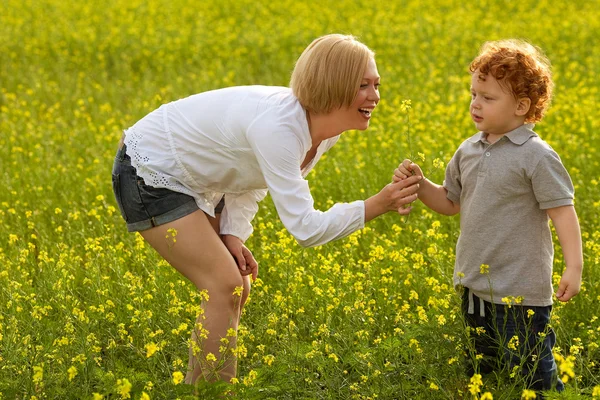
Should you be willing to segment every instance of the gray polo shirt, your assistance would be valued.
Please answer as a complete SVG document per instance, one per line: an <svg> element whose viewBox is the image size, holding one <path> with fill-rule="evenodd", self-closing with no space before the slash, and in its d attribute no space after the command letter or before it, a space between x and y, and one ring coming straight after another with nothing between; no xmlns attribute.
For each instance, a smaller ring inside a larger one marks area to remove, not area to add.
<svg viewBox="0 0 600 400"><path fill-rule="evenodd" d="M502 303L502 297L523 296L523 305L542 306L552 305L553 291L552 282L553 246L547 209L573 204L574 190L571 180L557 153L532 130L533 124L526 124L506 134L492 145L486 139L486 135L480 132L462 143L447 166L444 184L448 199L460 205L460 224L461 230L457 245L454 278L454 285L463 285L479 297L495 303ZM489 274L481 274L479 267L483 264L489 265Z"/></svg>

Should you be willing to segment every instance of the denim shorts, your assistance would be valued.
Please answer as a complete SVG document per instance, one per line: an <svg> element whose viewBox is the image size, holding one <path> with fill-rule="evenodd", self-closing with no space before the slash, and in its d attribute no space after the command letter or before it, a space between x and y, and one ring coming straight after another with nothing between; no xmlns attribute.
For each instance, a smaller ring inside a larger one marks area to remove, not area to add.
<svg viewBox="0 0 600 400"><path fill-rule="evenodd" d="M117 152L112 169L112 179L113 191L121 214L127 224L127 228L129 232L141 231L173 221L199 210L195 199L191 196L164 188L155 188L145 184L144 180L138 176L135 169L131 164L131 159L126 153L126 147L123 143ZM214 213L220 213L225 205L222 198Z"/></svg>
<svg viewBox="0 0 600 400"><path fill-rule="evenodd" d="M502 366L511 370L516 366L521 366L520 370L529 388L537 391L546 390L564 391L564 385L558 376L557 366L552 351L556 341L555 333L549 325L552 306L531 306L496 304L484 301L473 294L474 313L469 315L469 289L465 287L462 300L462 311L468 326L474 329L483 328L484 332L478 333L472 330L470 334L476 353L484 358L480 359L478 371L483 374L490 373ZM468 372L471 375L476 372L471 365ZM515 335L519 340L514 339Z"/></svg>

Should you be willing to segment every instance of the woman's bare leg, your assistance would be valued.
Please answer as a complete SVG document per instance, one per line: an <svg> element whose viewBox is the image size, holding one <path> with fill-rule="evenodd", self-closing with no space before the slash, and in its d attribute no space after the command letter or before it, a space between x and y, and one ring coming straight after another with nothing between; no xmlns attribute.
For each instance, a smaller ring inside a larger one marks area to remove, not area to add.
<svg viewBox="0 0 600 400"><path fill-rule="evenodd" d="M168 262L195 285L198 290L207 290L210 299L202 304L204 313L198 320L208 332L208 338L201 340L201 354L196 358L191 352L191 364L195 367L189 371L185 383L194 383L202 374L206 379L213 380L218 377L213 375L216 363L206 363L206 355L212 353L219 361L221 357L219 350L221 344L220 339L226 337L228 328L232 328L237 331L242 306L248 294L249 280L242 277L233 258L225 246L211 223L215 223L203 211L199 210L178 220L140 232L145 239ZM228 382L236 375L236 361L231 354L227 354L225 364L216 372L221 379ZM233 295L234 288L244 286L244 292L241 299ZM229 337L229 348L236 348L236 337ZM176 230L176 242L172 241L169 229Z"/></svg>

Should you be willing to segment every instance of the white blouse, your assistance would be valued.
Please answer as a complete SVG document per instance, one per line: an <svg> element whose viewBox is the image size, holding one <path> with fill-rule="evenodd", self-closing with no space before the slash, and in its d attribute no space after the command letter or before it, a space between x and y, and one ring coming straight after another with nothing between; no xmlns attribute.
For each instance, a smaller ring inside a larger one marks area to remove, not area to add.
<svg viewBox="0 0 600 400"><path fill-rule="evenodd" d="M325 212L314 209L314 202L305 178L321 156L337 142L339 136L322 141L314 158L304 169L299 168L312 144L304 109L288 87L240 86L204 92L163 105L143 118L126 131L127 152L138 174L149 185L159 188L166 188L193 196L199 208L214 217L214 208L224 194L225 207L221 216L221 234L235 235L245 242L252 232L251 222L258 210L258 202L264 198L269 190L280 218L286 228L303 247L317 246L348 235L364 226L364 202L338 203Z"/></svg>

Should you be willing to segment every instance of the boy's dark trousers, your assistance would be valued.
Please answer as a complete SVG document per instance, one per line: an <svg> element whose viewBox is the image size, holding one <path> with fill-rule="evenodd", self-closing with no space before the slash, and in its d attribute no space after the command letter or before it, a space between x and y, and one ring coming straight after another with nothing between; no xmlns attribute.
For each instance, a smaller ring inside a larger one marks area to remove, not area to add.
<svg viewBox="0 0 600 400"><path fill-rule="evenodd" d="M552 306L529 306L498 304L487 302L472 294L468 288L464 288L462 300L462 310L467 326L471 327L470 336L477 354L484 355L479 364L479 373L484 374L507 368L509 372L516 366L521 366L520 372L525 378L528 387L536 391L556 389L558 391L564 391L564 384L558 377L557 368L552 351L556 338L554 331L549 325ZM472 360L469 364L469 372L471 377L475 371Z"/></svg>

